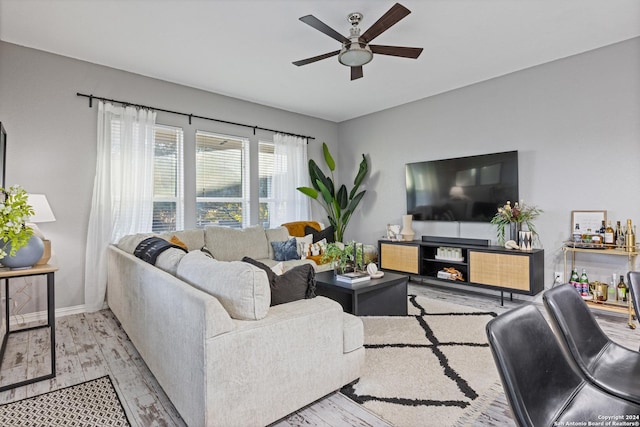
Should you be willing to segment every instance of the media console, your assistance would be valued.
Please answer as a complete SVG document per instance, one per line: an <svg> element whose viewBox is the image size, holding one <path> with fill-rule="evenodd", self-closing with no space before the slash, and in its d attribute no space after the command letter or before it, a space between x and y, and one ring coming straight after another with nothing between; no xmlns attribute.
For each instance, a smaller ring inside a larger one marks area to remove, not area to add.
<svg viewBox="0 0 640 427"><path fill-rule="evenodd" d="M379 265L381 269L400 272L422 278L450 284L459 284L496 290L500 291L502 304L504 292L535 295L544 290L544 250L536 249L529 251L512 250L497 246L490 246L487 240L444 237L424 236L421 241L400 241L378 240ZM454 269L460 273L462 280L453 280L445 277L448 269Z"/></svg>

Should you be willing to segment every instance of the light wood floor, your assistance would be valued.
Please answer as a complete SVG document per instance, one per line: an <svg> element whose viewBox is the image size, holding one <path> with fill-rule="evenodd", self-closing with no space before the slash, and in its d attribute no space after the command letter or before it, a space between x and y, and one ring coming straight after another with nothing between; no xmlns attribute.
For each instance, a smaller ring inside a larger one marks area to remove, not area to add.
<svg viewBox="0 0 640 427"><path fill-rule="evenodd" d="M96 313L87 313L58 318L56 322L56 352L57 374L55 378L0 393L0 404L14 401L110 374L130 420L133 426L185 426L183 421L129 340L110 310L103 310ZM303 426L335 426L384 427L390 425L337 392L275 423L276 427ZM0 385L49 372L49 337L46 328L11 335L0 371ZM500 313L525 303L521 301L506 301L502 308L497 297L464 292L410 283L409 292L472 307ZM627 328L625 317L594 312L603 329L614 341L636 350L640 344L640 332ZM493 426L514 425L506 399L502 396L490 403L485 413L464 425Z"/></svg>

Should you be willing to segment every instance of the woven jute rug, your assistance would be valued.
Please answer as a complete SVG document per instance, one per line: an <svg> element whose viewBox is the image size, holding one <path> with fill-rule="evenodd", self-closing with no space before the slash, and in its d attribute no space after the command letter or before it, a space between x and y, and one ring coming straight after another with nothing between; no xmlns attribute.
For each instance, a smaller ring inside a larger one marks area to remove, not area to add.
<svg viewBox="0 0 640 427"><path fill-rule="evenodd" d="M425 426L448 426L464 424L474 415L474 406L483 407L501 391L500 380L486 339L485 326L497 313L479 311L474 309L410 294L408 305L410 314L406 317L391 316L387 317L369 316L360 317L364 321L366 357L364 369L358 381L343 388L341 392L351 399L398 427Z"/></svg>
<svg viewBox="0 0 640 427"><path fill-rule="evenodd" d="M0 426L10 426L14 427L27 426L39 427L46 426L81 426L85 427L94 426L109 426L118 427L131 426L109 376L108 375L97 379L6 404L0 406Z"/></svg>

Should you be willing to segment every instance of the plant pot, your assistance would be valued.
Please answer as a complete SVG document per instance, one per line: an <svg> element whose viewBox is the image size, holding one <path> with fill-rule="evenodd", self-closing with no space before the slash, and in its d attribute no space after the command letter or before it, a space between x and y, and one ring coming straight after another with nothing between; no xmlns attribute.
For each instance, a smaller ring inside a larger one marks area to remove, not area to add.
<svg viewBox="0 0 640 427"><path fill-rule="evenodd" d="M509 225L509 232L510 230L509 239L506 240L512 240L517 243L519 242L519 236L520 232L522 229L522 224L517 222L510 222Z"/></svg>
<svg viewBox="0 0 640 427"><path fill-rule="evenodd" d="M12 269L29 268L31 267L42 258L44 251L44 245L42 239L32 234L26 246L19 249L14 256L8 255L1 259L0 262L3 266L8 267ZM7 242L2 244L4 251L9 255L11 248L11 243Z"/></svg>

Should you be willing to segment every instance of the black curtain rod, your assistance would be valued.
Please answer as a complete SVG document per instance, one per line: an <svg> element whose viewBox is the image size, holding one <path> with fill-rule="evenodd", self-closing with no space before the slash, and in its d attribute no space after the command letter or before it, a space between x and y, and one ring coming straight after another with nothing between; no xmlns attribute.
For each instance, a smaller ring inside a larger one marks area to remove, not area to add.
<svg viewBox="0 0 640 427"><path fill-rule="evenodd" d="M83 94L78 92L77 96L89 98L89 107L92 108L92 101L95 99L120 104L124 106L130 106L173 114L185 116L189 118L189 124L192 125L192 119L195 118L244 127L253 129L254 136L257 129L271 132L284 134L304 138L308 140L314 140L314 137L296 134L257 126L253 126L235 122L228 121L190 114L169 110L143 105L125 101L121 101L92 95Z"/></svg>

